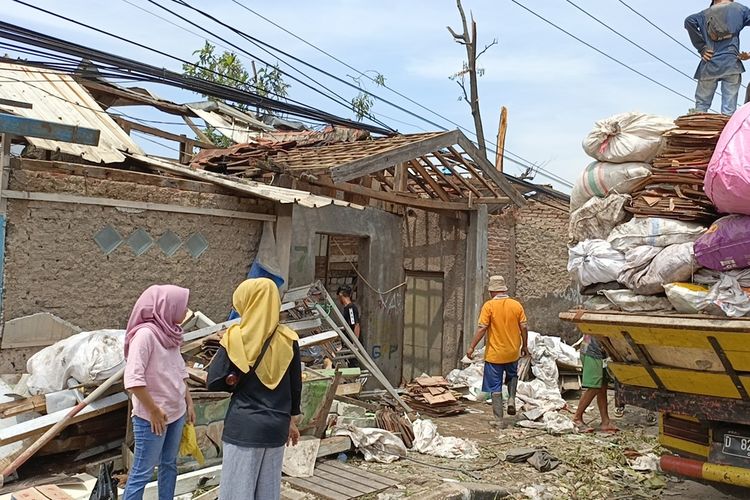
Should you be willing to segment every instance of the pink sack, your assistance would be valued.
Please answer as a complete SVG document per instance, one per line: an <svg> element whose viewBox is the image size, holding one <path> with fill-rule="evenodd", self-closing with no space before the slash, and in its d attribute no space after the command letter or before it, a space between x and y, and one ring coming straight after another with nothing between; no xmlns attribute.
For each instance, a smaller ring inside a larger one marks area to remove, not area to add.
<svg viewBox="0 0 750 500"><path fill-rule="evenodd" d="M695 258L701 266L718 271L726 271L750 267L750 217L742 215L730 215L720 219L711 226L708 231L699 237L694 243Z"/></svg>
<svg viewBox="0 0 750 500"><path fill-rule="evenodd" d="M736 213L750 215L750 105L745 105L735 112L722 133L707 170L705 178L705 192L720 212L729 214Z"/></svg>

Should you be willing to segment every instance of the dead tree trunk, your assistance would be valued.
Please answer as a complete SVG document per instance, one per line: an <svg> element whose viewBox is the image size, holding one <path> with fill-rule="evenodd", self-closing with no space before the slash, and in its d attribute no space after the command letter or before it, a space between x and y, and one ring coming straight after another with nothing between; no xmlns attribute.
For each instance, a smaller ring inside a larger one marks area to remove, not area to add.
<svg viewBox="0 0 750 500"><path fill-rule="evenodd" d="M474 122L475 129L477 137L477 143L480 151L486 157L487 155L486 146L479 102L477 60L486 50L497 43L496 39L479 53L477 53L477 26L472 14L471 21L471 34L469 31L467 20L460 0L457 0L457 7L461 16L463 32L459 35L452 28L446 27L456 42L465 46L467 54L467 61L462 71L456 75L460 77L457 81L463 92L465 100L469 103ZM468 74L469 80L469 91L467 92L464 80L465 74Z"/></svg>

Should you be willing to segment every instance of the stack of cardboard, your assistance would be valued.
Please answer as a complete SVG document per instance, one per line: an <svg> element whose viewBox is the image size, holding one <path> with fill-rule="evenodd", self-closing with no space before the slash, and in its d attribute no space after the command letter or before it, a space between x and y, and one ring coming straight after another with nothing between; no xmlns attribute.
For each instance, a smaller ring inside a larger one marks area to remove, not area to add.
<svg viewBox="0 0 750 500"><path fill-rule="evenodd" d="M704 192L703 187L705 174L717 143L729 117L713 114L695 114L680 117L675 122L677 128L665 133L665 146L653 163L653 175L643 181L642 185L632 193L633 198L632 205L628 210L638 216L650 216L692 221L712 221L717 217L714 207Z"/></svg>
<svg viewBox="0 0 750 500"><path fill-rule="evenodd" d="M465 412L465 407L458 401L459 395L450 390L450 384L444 377L438 376L423 376L416 379L411 384L407 385L407 399L410 406L416 410L433 417L440 417L456 415Z"/></svg>

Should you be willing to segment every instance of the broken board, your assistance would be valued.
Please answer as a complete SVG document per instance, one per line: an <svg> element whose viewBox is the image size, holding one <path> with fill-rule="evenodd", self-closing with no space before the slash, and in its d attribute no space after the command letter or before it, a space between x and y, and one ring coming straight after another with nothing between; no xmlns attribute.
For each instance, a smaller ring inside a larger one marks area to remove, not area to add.
<svg viewBox="0 0 750 500"><path fill-rule="evenodd" d="M10 320L5 323L3 330L1 348L4 349L49 346L60 340L67 338L82 331L78 327L50 313L44 312Z"/></svg>
<svg viewBox="0 0 750 500"><path fill-rule="evenodd" d="M73 498L58 487L54 485L45 485L14 492L11 496L11 500L73 500Z"/></svg>
<svg viewBox="0 0 750 500"><path fill-rule="evenodd" d="M394 486L399 483L386 477L343 464L335 460L331 460L318 463L315 469L314 476L309 478L295 478L285 477L284 481L296 488L312 493L321 498L329 500L348 500L374 494Z"/></svg>

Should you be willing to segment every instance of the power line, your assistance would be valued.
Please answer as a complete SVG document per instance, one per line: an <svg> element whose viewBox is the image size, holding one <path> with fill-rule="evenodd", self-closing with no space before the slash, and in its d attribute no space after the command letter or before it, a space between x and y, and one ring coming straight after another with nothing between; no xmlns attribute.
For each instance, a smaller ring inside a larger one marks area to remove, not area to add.
<svg viewBox="0 0 750 500"><path fill-rule="evenodd" d="M644 15L624 1L622 0L618 0L620 3L649 24L667 37L669 38L689 52L693 55L700 58L700 55L696 53L694 49L689 47L683 43L667 32Z"/></svg>
<svg viewBox="0 0 750 500"><path fill-rule="evenodd" d="M342 105L351 111L356 111L351 103L343 97L285 61L285 64L305 77L310 80L316 85L330 94L327 94L323 91L278 68L278 71L300 84L340 105ZM259 61L269 67L275 66L254 54L218 35L214 32L197 24L176 12L160 4L154 0L147 0L152 4L196 28L201 30L218 39L250 57ZM174 2L205 14L208 18L210 16L184 2ZM389 126L372 117L368 117L374 122L385 128L390 128ZM264 48L259 46L259 48L275 58L274 54Z"/></svg>
<svg viewBox="0 0 750 500"><path fill-rule="evenodd" d="M283 26L236 0L232 0L235 4L293 37L333 60L339 63L363 77L377 83L375 79L371 76L316 45L312 43ZM384 83L383 87L407 101L453 125L476 138L476 133L445 116L422 104L390 86ZM543 176L572 188L572 182L559 178L557 179L553 177L555 175L530 161L506 149L504 153L515 156L525 162L525 165L504 156L512 162L520 165L525 169L530 167L538 170L539 174ZM414 115L418 118L442 130L447 130L446 128L420 116ZM496 147L498 145L486 139L487 144ZM375 99L382 100L377 95L371 94ZM491 153L497 152L488 148ZM545 176L545 172L551 174Z"/></svg>
<svg viewBox="0 0 750 500"><path fill-rule="evenodd" d="M694 99L664 84L616 58L570 32L529 8L517 0L510 0L514 3L539 19L593 50L607 58L668 91L689 101L694 103Z"/></svg>

